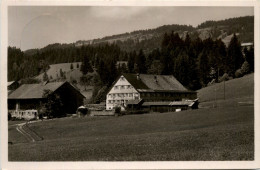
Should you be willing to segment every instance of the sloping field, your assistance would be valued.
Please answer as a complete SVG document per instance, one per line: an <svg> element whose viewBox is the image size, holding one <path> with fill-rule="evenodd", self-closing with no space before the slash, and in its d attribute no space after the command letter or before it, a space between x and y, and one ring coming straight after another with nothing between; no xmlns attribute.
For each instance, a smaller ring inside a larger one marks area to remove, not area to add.
<svg viewBox="0 0 260 170"><path fill-rule="evenodd" d="M253 98L254 94L254 74L250 74L245 76L244 77L231 80L224 82L214 84L214 85L203 88L197 91L198 93L198 97L200 102L213 101L216 99L216 100L220 100L224 99L224 88L225 90L225 99L229 99L244 98Z"/></svg>
<svg viewBox="0 0 260 170"><path fill-rule="evenodd" d="M79 83L80 81L80 77L82 76L82 72L80 70L81 64L83 63L79 62L75 62L73 63L62 63L50 65L50 69L46 72L48 76L50 80L56 79L58 79L60 76L60 69L64 72L65 72L66 77L66 81L71 82L72 80L76 80L77 81L77 85L76 86L86 98L86 99L90 99L92 96L92 94L93 86L87 86L85 91L85 87ZM45 73L43 73L34 78L36 78L42 80L43 78L43 74ZM71 67L71 64L73 64L73 69L69 68ZM51 79L50 78L51 76L53 78ZM93 74L95 73L91 73L89 74ZM76 66L78 65L79 67Z"/></svg>
<svg viewBox="0 0 260 170"><path fill-rule="evenodd" d="M74 76L72 77L78 81L82 74L80 71L81 62L73 62L75 63L62 63L50 65L50 67L46 72L50 79L51 76L54 79L56 79L60 77L60 69L64 72L66 72L66 77L68 81L70 77L70 75ZM43 73L34 78L36 78L42 80L43 78L43 74L45 73ZM70 69L71 65L72 64L73 64L73 70ZM77 69L77 65L78 63L79 67Z"/></svg>
<svg viewBox="0 0 260 170"><path fill-rule="evenodd" d="M66 118L40 122L30 125L31 128L44 138L44 140L32 143L22 143L22 139L17 140L13 131L9 130L9 140L13 140L13 145L9 145L9 161L16 161L109 161L132 161L149 160L153 161L158 160L254 160L254 116L253 107L249 106L241 106L237 107L193 110L174 113L160 113L115 117L102 117Z"/></svg>

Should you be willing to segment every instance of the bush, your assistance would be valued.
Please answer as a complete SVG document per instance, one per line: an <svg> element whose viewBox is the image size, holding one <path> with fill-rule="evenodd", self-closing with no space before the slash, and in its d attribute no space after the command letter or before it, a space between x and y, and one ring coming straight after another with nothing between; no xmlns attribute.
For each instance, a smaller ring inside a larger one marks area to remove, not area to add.
<svg viewBox="0 0 260 170"><path fill-rule="evenodd" d="M115 112L116 114L120 114L121 112L121 107L115 107Z"/></svg>
<svg viewBox="0 0 260 170"><path fill-rule="evenodd" d="M39 119L43 119L43 113L39 113Z"/></svg>
<svg viewBox="0 0 260 170"><path fill-rule="evenodd" d="M219 78L219 82L227 81L233 79L233 77L231 77L226 73L225 73Z"/></svg>
<svg viewBox="0 0 260 170"><path fill-rule="evenodd" d="M243 76L242 70L240 69L238 69L235 73L235 77L238 78Z"/></svg>
<svg viewBox="0 0 260 170"><path fill-rule="evenodd" d="M243 75L248 74L250 71L250 66L248 62L246 61L242 64L241 69L241 71Z"/></svg>

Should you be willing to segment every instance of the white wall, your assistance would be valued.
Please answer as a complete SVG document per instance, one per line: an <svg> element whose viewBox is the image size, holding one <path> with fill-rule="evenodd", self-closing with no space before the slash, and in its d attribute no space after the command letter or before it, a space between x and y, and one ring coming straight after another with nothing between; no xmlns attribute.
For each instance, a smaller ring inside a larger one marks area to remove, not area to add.
<svg viewBox="0 0 260 170"><path fill-rule="evenodd" d="M125 104L127 101L136 99L140 99L140 95L133 87L125 78L124 76L121 76L114 86L112 88L108 94L107 93L106 100L106 110L110 110L114 107L118 105Z"/></svg>

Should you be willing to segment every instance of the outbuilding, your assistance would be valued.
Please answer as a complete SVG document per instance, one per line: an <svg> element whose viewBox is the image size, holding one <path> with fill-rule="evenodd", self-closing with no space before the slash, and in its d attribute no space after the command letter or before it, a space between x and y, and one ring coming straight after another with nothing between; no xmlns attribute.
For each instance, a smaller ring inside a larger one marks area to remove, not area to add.
<svg viewBox="0 0 260 170"><path fill-rule="evenodd" d="M76 113L78 107L82 105L85 97L72 85L68 82L66 81L64 82L52 82L50 83L46 82L39 84L24 84L22 85L10 94L9 93L8 100L8 109L13 117L24 118L29 116L25 113L29 113L28 109L29 110L36 110L35 119L36 117L37 119L39 110L41 110L42 106L47 102L47 98L44 95L44 91L49 90L52 94L56 94L59 96L62 103L62 108L59 110L61 110L66 114L71 114Z"/></svg>

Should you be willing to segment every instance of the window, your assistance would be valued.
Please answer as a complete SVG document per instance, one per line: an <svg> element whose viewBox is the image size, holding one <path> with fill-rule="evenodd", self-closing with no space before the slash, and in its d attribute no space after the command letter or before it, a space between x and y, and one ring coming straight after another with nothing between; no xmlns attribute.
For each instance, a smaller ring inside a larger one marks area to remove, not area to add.
<svg viewBox="0 0 260 170"><path fill-rule="evenodd" d="M118 90L118 86L114 86L115 91L117 88Z"/></svg>
<svg viewBox="0 0 260 170"><path fill-rule="evenodd" d="M127 85L127 89L131 89L131 86L129 85Z"/></svg>
<svg viewBox="0 0 260 170"><path fill-rule="evenodd" d="M123 86L122 84L121 89L125 89L124 84Z"/></svg>
<svg viewBox="0 0 260 170"><path fill-rule="evenodd" d="M133 94L131 93L129 93L129 97L133 97Z"/></svg>
<svg viewBox="0 0 260 170"><path fill-rule="evenodd" d="M123 81L125 80L124 77L120 77L120 80Z"/></svg>

